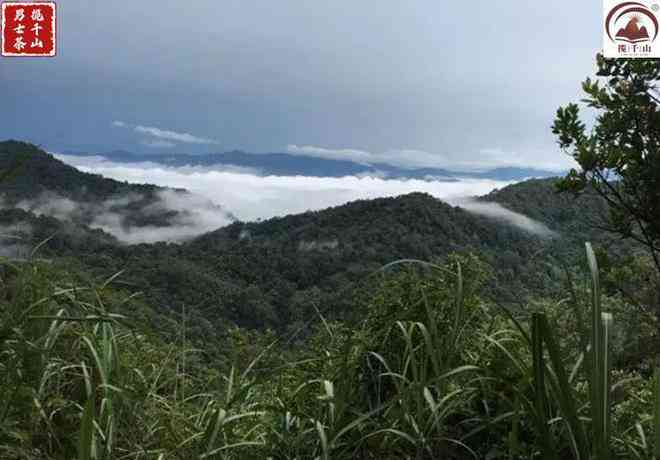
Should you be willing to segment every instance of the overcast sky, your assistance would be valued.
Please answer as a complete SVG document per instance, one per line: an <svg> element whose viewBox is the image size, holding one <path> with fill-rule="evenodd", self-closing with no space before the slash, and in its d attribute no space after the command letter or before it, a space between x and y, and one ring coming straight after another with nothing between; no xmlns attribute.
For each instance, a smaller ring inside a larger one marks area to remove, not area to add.
<svg viewBox="0 0 660 460"><path fill-rule="evenodd" d="M601 2L566 0L547 2L514 1L370 0L235 0L115 0L111 1L59 0L59 54L53 59L0 58L0 137L29 140L56 151L83 150L102 152L115 149L181 153L217 152L236 149L254 152L290 152L303 155L395 158L395 162L442 159L441 164L457 162L560 167L566 164L549 129L558 106L580 98L580 81L593 73L595 53L601 48Z"/></svg>

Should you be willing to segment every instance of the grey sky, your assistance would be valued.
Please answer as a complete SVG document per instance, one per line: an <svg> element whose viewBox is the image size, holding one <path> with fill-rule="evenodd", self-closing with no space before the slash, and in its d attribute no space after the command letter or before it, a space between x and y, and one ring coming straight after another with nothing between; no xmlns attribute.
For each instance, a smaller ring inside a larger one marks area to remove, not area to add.
<svg viewBox="0 0 660 460"><path fill-rule="evenodd" d="M477 163L483 158L516 158L513 164L565 165L549 129L557 106L579 98L580 81L593 72L595 54L600 48L601 2L565 0L550 2L500 1L278 0L197 0L193 1L153 0L59 0L60 31L58 57L50 59L0 58L0 138L17 138L34 141L51 149L104 151L119 148L142 151L211 152L238 149L259 152L287 151L287 145L388 155L403 151L421 151L451 161Z"/></svg>

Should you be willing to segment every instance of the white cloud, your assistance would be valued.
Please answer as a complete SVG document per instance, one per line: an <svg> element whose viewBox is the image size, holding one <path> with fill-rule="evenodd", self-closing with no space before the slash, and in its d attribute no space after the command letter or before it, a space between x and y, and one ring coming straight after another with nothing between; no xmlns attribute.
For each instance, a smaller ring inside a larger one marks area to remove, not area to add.
<svg viewBox="0 0 660 460"><path fill-rule="evenodd" d="M340 178L295 176L260 176L249 172L185 167L181 168L168 167L152 163L128 164L113 163L100 157L82 157L58 155L59 159L72 164L82 170L133 183L151 183L163 186L187 189L212 201L242 220L249 221L320 209L343 204L354 200L396 196L413 192L424 192L436 197L447 200L451 198L485 194L496 188L500 188L511 183L497 180L463 179L453 182L429 181L413 179L405 180L395 180L376 177L344 177Z"/></svg>
<svg viewBox="0 0 660 460"><path fill-rule="evenodd" d="M210 145L219 144L216 140L196 136L189 133L183 133L160 128L156 127L140 125L133 125L119 120L115 120L111 124L116 127L132 129L134 132L154 138L153 140L142 142L151 142L151 144L144 144L154 147L173 147L175 142L193 144L206 144Z"/></svg>
<svg viewBox="0 0 660 460"><path fill-rule="evenodd" d="M549 238L556 237L557 233L551 230L545 225L522 214L509 210L498 203L478 201L472 198L459 198L449 200L452 205L461 207L469 212L491 218L500 220L522 229L528 232L542 237Z"/></svg>
<svg viewBox="0 0 660 460"><path fill-rule="evenodd" d="M364 150L352 149L332 149L314 146L300 146L290 143L287 147L287 152L296 155L335 160L343 160L352 161L363 164L385 164L407 169L422 168L436 168L456 171L475 172L506 167L531 168L542 170L561 171L575 166L572 160L555 152L545 155L536 151L526 155L515 152L511 152L498 148L484 148L471 158L451 156L439 153L432 153L421 150L411 149L395 149L380 153L372 153ZM537 160L542 157L548 160Z"/></svg>
<svg viewBox="0 0 660 460"><path fill-rule="evenodd" d="M73 201L69 199L53 193L45 192L38 197L32 200L23 200L17 203L14 207L27 211L32 212L38 215L46 215L54 217L61 220L69 219L80 211L79 205Z"/></svg>
<svg viewBox="0 0 660 460"><path fill-rule="evenodd" d="M160 139L184 143L199 144L218 144L218 142L214 140L195 136L188 133L181 133L173 131L161 129L156 127L138 125L133 128L136 132L149 135L154 137Z"/></svg>

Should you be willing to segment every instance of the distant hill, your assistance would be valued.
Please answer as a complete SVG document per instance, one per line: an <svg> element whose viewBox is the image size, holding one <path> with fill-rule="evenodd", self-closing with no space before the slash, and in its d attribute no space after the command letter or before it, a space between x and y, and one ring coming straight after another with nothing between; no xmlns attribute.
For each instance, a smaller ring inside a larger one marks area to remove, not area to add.
<svg viewBox="0 0 660 460"><path fill-rule="evenodd" d="M483 178L507 181L521 180L534 177L540 178L556 176L557 172L525 168L515 168L511 167L497 168L482 172L457 171L435 168L426 168L404 169L385 164L368 165L347 161L316 158L285 153L268 153L256 154L239 151L199 155L173 154L139 154L123 151L111 151L97 154L74 152L62 152L70 155L81 156L100 155L112 161L123 163L150 162L171 166L202 166L207 167L230 166L252 169L256 174L293 176L298 175L317 177L336 177L366 175L385 176L391 178L412 178L426 180L435 180L452 181L458 178Z"/></svg>

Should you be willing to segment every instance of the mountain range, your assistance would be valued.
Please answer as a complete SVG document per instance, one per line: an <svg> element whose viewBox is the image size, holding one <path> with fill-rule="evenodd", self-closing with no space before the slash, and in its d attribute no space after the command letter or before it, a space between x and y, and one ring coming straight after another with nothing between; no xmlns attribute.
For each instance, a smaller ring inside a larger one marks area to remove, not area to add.
<svg viewBox="0 0 660 460"><path fill-rule="evenodd" d="M645 26L639 26L639 19L636 17L632 17L629 21L625 27L620 29L617 33L616 36L617 39L621 39L627 41L631 43L635 43L645 41L649 41L650 39L648 32Z"/></svg>
<svg viewBox="0 0 660 460"><path fill-rule="evenodd" d="M199 338L220 338L232 324L253 328L287 331L303 323L320 309L330 316L344 317L354 315L352 297L386 264L395 260L412 259L441 262L454 254L469 259L477 257L493 276L484 290L499 301L517 304L529 295L537 298L557 294L564 284L564 270L581 263L584 240L613 249L612 253L629 253L631 248L613 241L590 225L605 210L604 203L589 193L576 198L555 192L555 179L528 180L479 197L462 207L450 205L423 193L371 200L363 200L328 209L256 222L239 222L227 215L223 225L195 227L196 206L205 205L186 191L120 182L76 170L32 145L13 141L0 143L0 195L4 196L0 216L2 254L11 258L29 256L33 248L39 245L39 254L95 279L103 279L121 271L121 281L140 292L153 313L150 320L163 327L185 303ZM190 232L181 244L136 240L134 245L119 241L113 232L178 232L182 226ZM181 196L185 201L174 207Z"/></svg>
<svg viewBox="0 0 660 460"><path fill-rule="evenodd" d="M248 153L237 150L223 153L189 155L185 154L142 154L118 150L99 153L91 153L68 151L61 152L66 155L83 156L101 156L111 161L121 163L133 163L150 162L173 167L189 166L208 167L225 167L246 168L258 174L265 175L327 177L364 176L368 175L391 178L410 178L426 180L452 181L461 178L476 178L509 181L516 181L531 178L541 178L557 176L558 172L529 168L507 167L495 168L477 172L473 171L460 171L438 168L403 168L385 164L363 164L346 160L327 159L296 155L288 153Z"/></svg>

